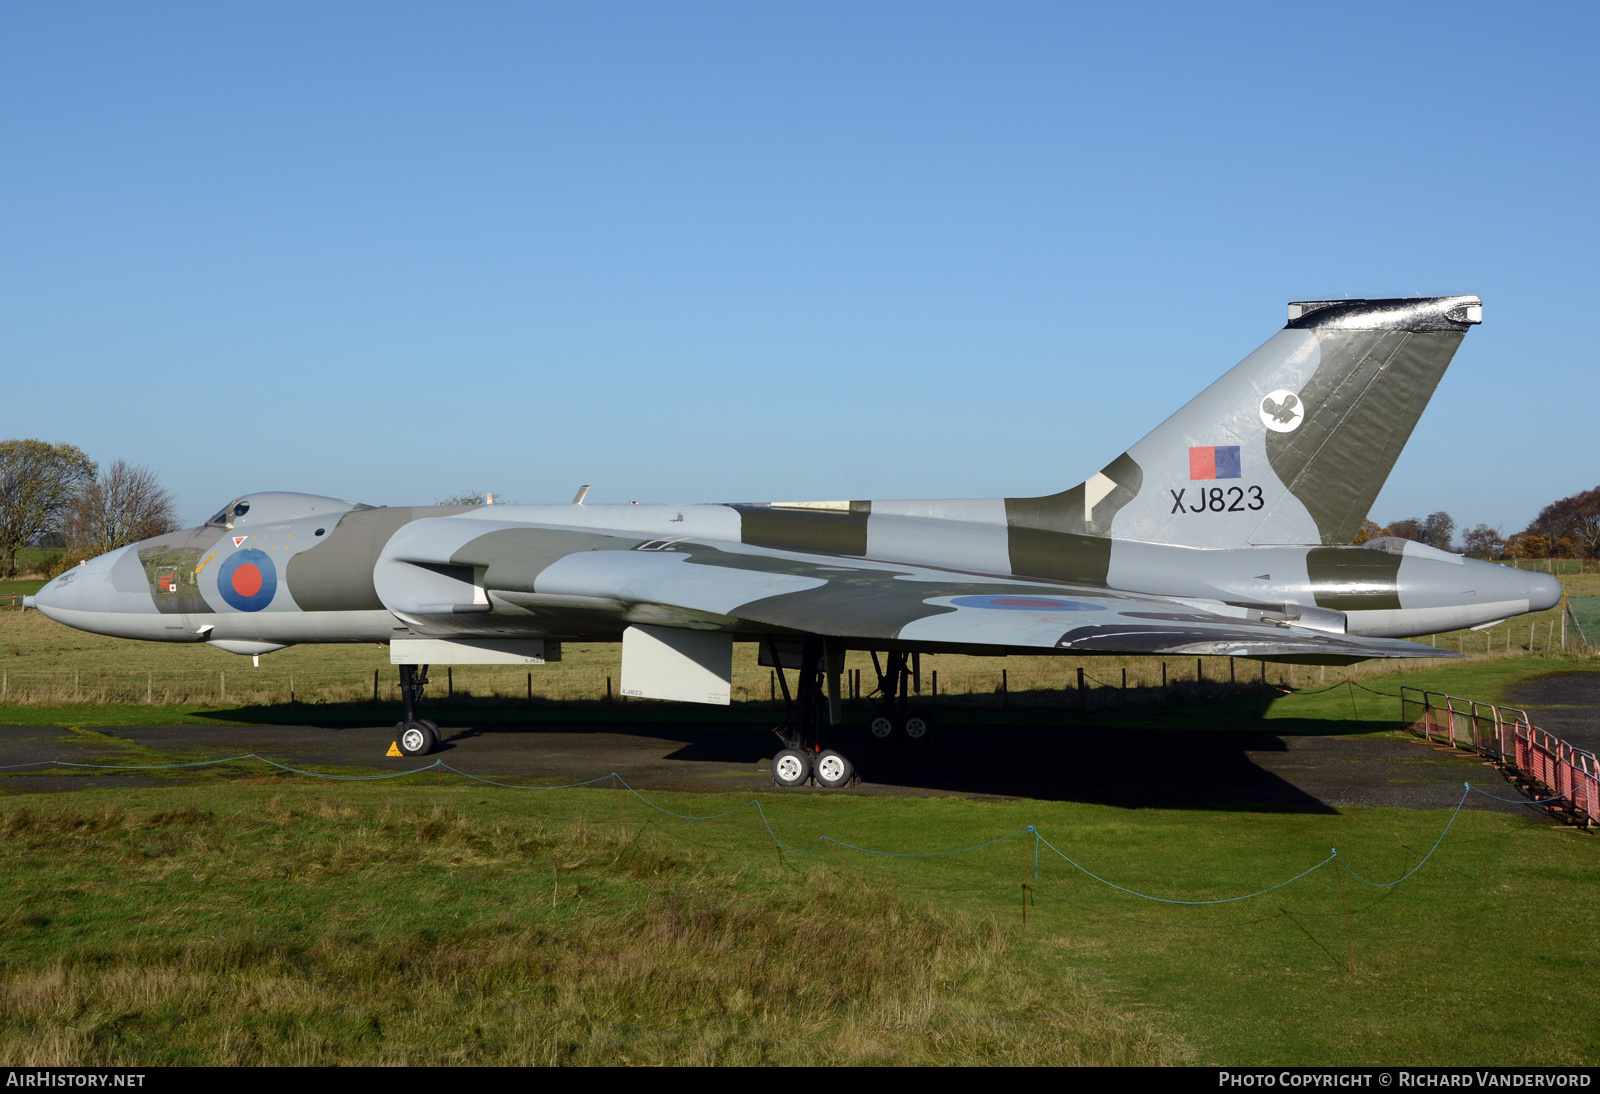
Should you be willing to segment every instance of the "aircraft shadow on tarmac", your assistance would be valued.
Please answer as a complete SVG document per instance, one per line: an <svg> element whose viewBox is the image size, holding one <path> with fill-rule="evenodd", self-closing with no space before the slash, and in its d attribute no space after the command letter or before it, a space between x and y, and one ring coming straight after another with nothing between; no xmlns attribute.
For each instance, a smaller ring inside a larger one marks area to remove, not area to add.
<svg viewBox="0 0 1600 1094"><path fill-rule="evenodd" d="M1261 720L1269 698L1254 702L1235 697L1222 702L1192 704L1144 713L1167 728L1118 727L1112 714L1097 720L1094 712L1064 712L1058 724L1019 724L998 712L991 723L942 725L931 741L875 740L862 727L863 711L848 711L846 724L823 734L824 743L850 756L866 782L904 789L1095 803L1131 808L1213 808L1255 811L1333 813L1335 809L1251 760L1250 753L1287 751L1282 734L1361 734L1381 727L1367 721ZM597 735L676 742L678 747L654 758L693 764L754 766L781 747L768 728L770 713L751 711L751 718L709 724L690 718L628 717L622 708L608 707L609 717L562 718L562 710L547 708L518 720L515 709L476 709L442 702L427 711L446 729L438 757L458 764L472 755L476 741L538 756L540 735ZM342 711L331 704L317 707L317 718L303 718L311 710L264 706L217 713L231 722L281 725L291 721L337 729L381 721L380 707L354 703ZM624 768L626 763L598 744L593 754L597 764Z"/></svg>

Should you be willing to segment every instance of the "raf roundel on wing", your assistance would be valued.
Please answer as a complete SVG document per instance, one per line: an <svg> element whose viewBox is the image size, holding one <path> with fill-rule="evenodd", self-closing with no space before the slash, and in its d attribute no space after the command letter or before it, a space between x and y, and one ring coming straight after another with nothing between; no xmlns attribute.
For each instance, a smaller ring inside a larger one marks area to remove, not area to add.
<svg viewBox="0 0 1600 1094"><path fill-rule="evenodd" d="M229 556L218 573L218 588L225 602L238 610L250 612L259 611L270 604L276 592L277 578L274 565L266 553L256 549L244 549Z"/></svg>

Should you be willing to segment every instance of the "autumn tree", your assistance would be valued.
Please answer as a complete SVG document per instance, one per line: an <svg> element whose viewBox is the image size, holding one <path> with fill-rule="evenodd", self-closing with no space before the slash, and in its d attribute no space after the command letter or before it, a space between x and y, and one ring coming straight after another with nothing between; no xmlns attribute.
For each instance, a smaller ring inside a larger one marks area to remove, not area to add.
<svg viewBox="0 0 1600 1094"><path fill-rule="evenodd" d="M9 576L16 575L16 551L42 536L63 526L84 486L94 479L97 467L79 447L67 444L50 444L39 439L0 441L0 571Z"/></svg>
<svg viewBox="0 0 1600 1094"><path fill-rule="evenodd" d="M1564 539L1572 540L1576 552L1589 558L1600 554L1600 486L1590 490L1553 502L1545 507L1528 527L1527 532L1540 537L1553 546Z"/></svg>
<svg viewBox="0 0 1600 1094"><path fill-rule="evenodd" d="M1392 535L1399 538L1420 542L1423 540L1423 521L1418 518L1407 518L1389 522L1388 527Z"/></svg>
<svg viewBox="0 0 1600 1094"><path fill-rule="evenodd" d="M1377 538L1384 537L1392 537L1396 534L1390 529L1379 525L1368 519L1363 521L1352 543L1356 545L1360 545Z"/></svg>
<svg viewBox="0 0 1600 1094"><path fill-rule="evenodd" d="M83 487L71 512L68 535L72 551L82 557L92 557L138 541L175 530L178 526L173 498L158 482L154 473L148 469L118 460Z"/></svg>
<svg viewBox="0 0 1600 1094"><path fill-rule="evenodd" d="M1508 536L1505 552L1506 557L1516 559L1532 559L1549 557L1550 542L1545 537L1536 533L1524 531Z"/></svg>

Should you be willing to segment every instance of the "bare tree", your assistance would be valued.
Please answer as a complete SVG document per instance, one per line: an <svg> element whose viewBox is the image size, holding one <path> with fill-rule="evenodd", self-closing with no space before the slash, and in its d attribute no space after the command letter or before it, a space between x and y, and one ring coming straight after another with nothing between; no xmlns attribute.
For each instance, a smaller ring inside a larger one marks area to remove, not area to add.
<svg viewBox="0 0 1600 1094"><path fill-rule="evenodd" d="M141 540L175 530L177 523L173 499L148 468L133 466L119 459L83 488L72 511L69 536L73 551L85 557L92 557Z"/></svg>
<svg viewBox="0 0 1600 1094"><path fill-rule="evenodd" d="M1506 552L1506 540L1500 535L1499 530L1486 524L1481 523L1463 532L1463 552L1471 557L1486 560L1498 559Z"/></svg>
<svg viewBox="0 0 1600 1094"><path fill-rule="evenodd" d="M1452 548L1456 522L1447 512L1439 511L1429 515L1424 522L1422 538L1423 542L1439 550L1451 552Z"/></svg>
<svg viewBox="0 0 1600 1094"><path fill-rule="evenodd" d="M16 551L44 534L61 529L80 491L96 474L96 465L76 446L29 439L0 441L0 570L8 576L16 575Z"/></svg>

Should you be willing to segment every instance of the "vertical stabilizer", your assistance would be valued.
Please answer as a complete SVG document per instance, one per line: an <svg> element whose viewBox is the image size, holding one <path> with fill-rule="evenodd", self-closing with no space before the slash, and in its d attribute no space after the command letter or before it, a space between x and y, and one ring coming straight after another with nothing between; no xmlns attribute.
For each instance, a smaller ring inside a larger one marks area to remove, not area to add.
<svg viewBox="0 0 1600 1094"><path fill-rule="evenodd" d="M1084 486L1077 506L1089 508L1099 478L1111 479L1114 515L1094 504L1090 535L1109 520L1111 537L1210 548L1256 545L1344 544L1352 541L1468 328L1482 320L1482 304L1476 296L1303 302L1290 304L1288 325ZM1125 461L1137 467L1138 481L1133 497L1118 499L1116 485L1130 478Z"/></svg>

